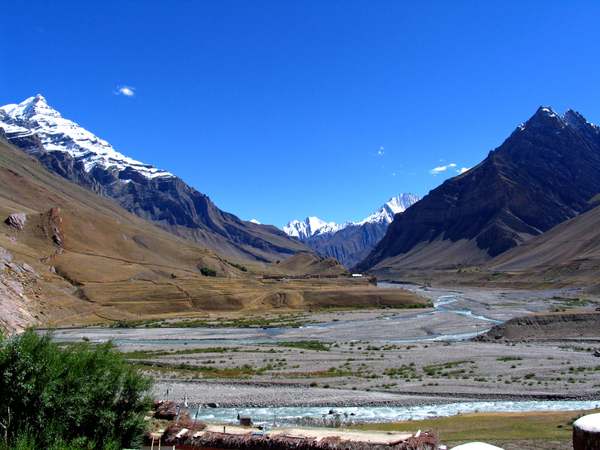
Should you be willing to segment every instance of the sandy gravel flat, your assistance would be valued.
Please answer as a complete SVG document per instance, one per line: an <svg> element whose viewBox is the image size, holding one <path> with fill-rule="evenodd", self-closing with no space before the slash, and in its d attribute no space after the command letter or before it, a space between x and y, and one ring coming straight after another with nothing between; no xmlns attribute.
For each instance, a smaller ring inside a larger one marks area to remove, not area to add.
<svg viewBox="0 0 600 450"><path fill-rule="evenodd" d="M419 289L421 296L434 300L450 295L456 301L438 306L437 310L385 310L313 313L305 319L312 324L305 327L284 329L232 329L154 328L118 329L96 328L58 330L56 338L101 340L113 337L125 353L138 350L163 352L159 355L148 354L142 361L164 365L154 369L156 397L182 401L186 395L190 404L218 403L223 406L322 406L407 405L480 399L537 399L541 398L600 399L600 359L592 354L600 345L600 339L583 341L478 342L466 340L454 341L454 335L478 334L492 325L487 319L502 321L563 306L568 299L578 295L576 290L535 292L463 289L459 292ZM315 349L286 346L291 342L321 341L326 348ZM245 366L252 369L246 374L226 379L224 371L240 369ZM180 364L197 369L189 371L177 369Z"/></svg>
<svg viewBox="0 0 600 450"><path fill-rule="evenodd" d="M388 432L372 430L368 431L364 431L344 429L339 428L334 431L326 428L319 428L295 427L280 427L274 428L264 434L273 436L278 435L282 436L315 438L316 442L324 438L334 436L338 436L345 440L376 443L382 443L389 444L404 439L408 439L413 433ZM243 434L248 432L248 429L237 426L228 425L225 429L226 433L237 434ZM205 431L214 432L223 432L223 425L211 425L209 424Z"/></svg>

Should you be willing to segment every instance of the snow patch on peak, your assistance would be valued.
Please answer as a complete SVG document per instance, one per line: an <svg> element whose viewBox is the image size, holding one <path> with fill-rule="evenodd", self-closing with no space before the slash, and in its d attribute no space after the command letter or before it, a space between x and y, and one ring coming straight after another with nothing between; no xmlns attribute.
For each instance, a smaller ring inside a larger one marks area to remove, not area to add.
<svg viewBox="0 0 600 450"><path fill-rule="evenodd" d="M420 198L413 194L402 194L392 198L377 211L362 221L357 224L360 225L367 223L383 222L388 224L393 221L395 214L403 212L413 204L420 200Z"/></svg>
<svg viewBox="0 0 600 450"><path fill-rule="evenodd" d="M59 112L48 106L46 100L42 95L38 94L37 96L29 98L23 102L17 105L7 105L1 109L7 110L8 107L12 107L10 111L6 112L15 119L29 119L36 115L46 116L58 118L62 118Z"/></svg>
<svg viewBox="0 0 600 450"><path fill-rule="evenodd" d="M558 117L558 114L550 107L543 107L539 109L541 110L540 111L546 115L550 116L551 117Z"/></svg>
<svg viewBox="0 0 600 450"><path fill-rule="evenodd" d="M249 220L251 221L249 222L260 225L260 222L255 219L251 219L253 220Z"/></svg>
<svg viewBox="0 0 600 450"><path fill-rule="evenodd" d="M303 221L292 220L283 230L290 236L294 236L304 241L316 236L330 236L341 230L351 226L359 226L368 223L378 223L382 222L388 224L393 221L395 214L405 211L409 207L421 198L413 194L402 194L392 198L377 211L359 223L348 221L336 224L335 222L327 223L315 217L308 217Z"/></svg>
<svg viewBox="0 0 600 450"><path fill-rule="evenodd" d="M75 159L83 162L86 171L91 171L95 166L103 169L114 168L120 171L127 169L132 169L148 179L160 177L174 177L170 173L147 164L142 163L115 151L109 143L99 138L72 121L63 118L60 113L49 106L43 96L37 95L26 100L18 105L6 105L0 109L0 122L4 126L8 138L22 136L34 133L38 135L45 149L50 152L68 152Z"/></svg>
<svg viewBox="0 0 600 450"><path fill-rule="evenodd" d="M283 228L283 231L290 236L296 237L302 240L306 240L314 236L320 235L322 236L327 235L331 235L340 230L348 226L353 224L353 222L345 222L338 224L332 222L328 223L316 217L307 217L305 220L301 221L294 220L289 222L287 226Z"/></svg>
<svg viewBox="0 0 600 450"><path fill-rule="evenodd" d="M566 124L573 127L586 134L594 133L596 134L600 134L600 127L589 122L579 113L571 109L569 109L563 114L562 119Z"/></svg>

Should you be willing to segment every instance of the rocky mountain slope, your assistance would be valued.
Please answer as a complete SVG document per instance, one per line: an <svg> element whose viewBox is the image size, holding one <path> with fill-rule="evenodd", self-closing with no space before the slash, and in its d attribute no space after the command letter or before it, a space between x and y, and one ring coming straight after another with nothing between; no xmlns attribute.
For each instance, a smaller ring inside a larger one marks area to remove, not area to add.
<svg viewBox="0 0 600 450"><path fill-rule="evenodd" d="M546 282L572 284L587 286L587 290L591 292L600 292L600 286L598 282L600 275L600 222L600 206L595 206L590 210L562 223L548 231L492 259L488 264L490 271L501 274L497 279L530 282L535 279Z"/></svg>
<svg viewBox="0 0 600 450"><path fill-rule="evenodd" d="M186 278L201 279L200 267L210 267L230 276L241 276L241 272L226 263L212 251L169 233L124 210L113 202L47 171L38 161L0 139L0 239L0 328L14 330L37 324L67 324L130 319L159 310L168 311L193 312L189 295L175 283ZM123 308L130 298L135 307ZM219 299L215 298L214 307L219 308Z"/></svg>
<svg viewBox="0 0 600 450"><path fill-rule="evenodd" d="M571 110L560 116L550 108L540 108L532 118L518 127L506 141L477 166L466 172L445 182L392 222L386 235L358 268L370 270L384 278L394 278L406 270L450 267L462 264L482 264L575 216L588 207L588 201L600 192L600 128L587 122L581 115Z"/></svg>
<svg viewBox="0 0 600 450"><path fill-rule="evenodd" d="M44 167L105 197L110 198L127 210L174 234L194 241L223 255L249 260L274 261L287 258L298 252L313 251L299 240L292 239L275 227L244 221L217 208L208 197L187 185L179 178L165 171L129 158L117 152L107 143L73 122L62 117L59 112L50 107L42 96L38 95L18 104L8 105L0 108L0 125L4 130L9 141L40 161Z"/></svg>
<svg viewBox="0 0 600 450"><path fill-rule="evenodd" d="M292 221L283 229L288 235L297 237L314 249L321 253L339 260L345 267L353 267L366 257L385 234L389 224L393 221L395 214L401 213L418 201L419 197L413 194L402 194L392 198L374 213L360 222L356 223L349 221L338 224L325 222L315 217L309 217L303 221Z"/></svg>
<svg viewBox="0 0 600 450"><path fill-rule="evenodd" d="M390 289L385 293L385 303L381 302L381 293L367 277L355 279L336 260L320 258L304 253L278 264L227 258L186 239L176 236L125 210L112 201L46 170L38 161L0 137L0 330L16 331L31 325L75 325L158 319L206 317L208 313L260 313L298 311L311 308L320 309L335 306L399 306L424 302L419 296L406 290ZM306 279L307 272L315 277Z"/></svg>

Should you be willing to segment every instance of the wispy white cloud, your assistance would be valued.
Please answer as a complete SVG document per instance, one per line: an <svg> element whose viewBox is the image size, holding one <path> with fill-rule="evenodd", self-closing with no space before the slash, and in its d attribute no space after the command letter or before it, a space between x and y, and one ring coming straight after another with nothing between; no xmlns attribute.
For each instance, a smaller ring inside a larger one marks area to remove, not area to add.
<svg viewBox="0 0 600 450"><path fill-rule="evenodd" d="M379 150L377 154L378 155L383 155L386 153L382 150Z"/></svg>
<svg viewBox="0 0 600 450"><path fill-rule="evenodd" d="M433 175L437 175L437 174L446 170L450 168L456 167L456 164L452 163L447 165L438 167L435 168L430 170L429 173Z"/></svg>
<svg viewBox="0 0 600 450"><path fill-rule="evenodd" d="M461 174L467 172L469 169L470 171L470 168L466 168L464 167L458 171L460 175Z"/></svg>
<svg viewBox="0 0 600 450"><path fill-rule="evenodd" d="M135 95L135 88L127 86L120 86L116 89L118 90L114 93L117 95L124 95L128 97L134 97Z"/></svg>

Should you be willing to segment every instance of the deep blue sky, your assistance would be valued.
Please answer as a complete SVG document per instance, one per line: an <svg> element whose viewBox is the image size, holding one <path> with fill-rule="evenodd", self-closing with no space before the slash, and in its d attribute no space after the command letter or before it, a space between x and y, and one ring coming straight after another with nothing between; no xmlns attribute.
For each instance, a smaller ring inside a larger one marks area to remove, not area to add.
<svg viewBox="0 0 600 450"><path fill-rule="evenodd" d="M593 123L600 124L600 1L290 1L162 1L16 1L0 0L0 106L19 102L41 93L52 107L109 143L123 154L171 172L212 199L219 208L243 218L283 227L289 220L315 216L327 221L362 220L393 196L406 192L423 196L462 168L475 166L504 141L517 126L531 117L539 106L551 106L560 114L571 107ZM434 175L431 170L455 164Z"/></svg>

